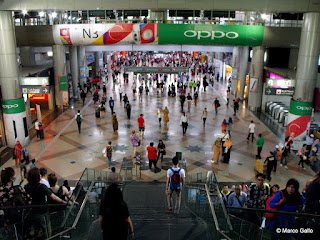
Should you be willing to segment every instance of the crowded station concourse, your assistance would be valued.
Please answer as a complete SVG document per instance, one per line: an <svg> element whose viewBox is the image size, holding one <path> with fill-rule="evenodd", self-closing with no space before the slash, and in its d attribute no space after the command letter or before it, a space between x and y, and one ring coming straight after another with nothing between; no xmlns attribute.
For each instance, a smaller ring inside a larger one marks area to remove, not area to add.
<svg viewBox="0 0 320 240"><path fill-rule="evenodd" d="M7 82L18 76L18 68L9 70L15 74L1 75L3 122L1 117L1 133L5 135L9 158L1 163L0 210L0 239L56 239L66 236L72 239L151 239L150 230L157 236L181 239L257 239L265 235L273 239L316 239L319 233L320 186L319 157L319 141L320 135L318 106L311 93L318 99L315 75L319 75L313 60L319 56L320 43L312 40L320 28L320 17L318 12L302 14L301 24L300 49L289 50L287 62L297 68L294 77L285 75L284 71L276 72L275 49L266 45L271 43L267 29L258 34L261 28L252 26L256 33L245 41L232 43L242 33L221 30L203 31L186 30L183 34L188 40L172 50L173 40L162 36L165 26L145 19L138 23L119 23L124 32L122 40L110 38L114 31L123 31L113 27L100 38L93 41L94 31L86 29L82 31L85 40L77 40L73 26L60 24L52 27L52 31L60 34L53 36L52 76L42 77L38 74L22 76L17 90ZM4 57L0 57L0 63L15 56L15 45L1 41L0 48ZM5 23L0 29L13 36L14 32L6 21L13 21L7 11L0 11L0 20ZM29 50L22 46L19 52L20 69L24 69ZM146 38L157 26L160 35L147 42ZM228 43L208 43L209 35L212 41L226 36ZM246 223L250 233L237 228ZM36 77L38 82L48 80L46 84L32 84ZM200 40L199 46L193 45L191 38ZM150 48L133 48L147 43ZM194 22L183 22L187 26L195 26ZM310 22L319 28L309 29ZM168 50L161 46L166 39ZM178 229L175 233L170 233L170 227ZM42 94L47 103L39 101ZM140 31L137 41L135 31ZM37 88L41 94L32 93Z"/></svg>

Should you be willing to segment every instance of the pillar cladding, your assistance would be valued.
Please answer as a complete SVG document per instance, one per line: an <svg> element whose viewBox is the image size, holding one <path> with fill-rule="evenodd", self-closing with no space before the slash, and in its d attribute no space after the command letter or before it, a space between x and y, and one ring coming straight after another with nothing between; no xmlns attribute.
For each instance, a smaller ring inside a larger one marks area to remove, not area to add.
<svg viewBox="0 0 320 240"><path fill-rule="evenodd" d="M250 79L248 106L251 111L256 111L261 109L262 98L263 92L263 81L264 59L264 55L265 49L263 46L253 47L253 55L251 68Z"/></svg>
<svg viewBox="0 0 320 240"><path fill-rule="evenodd" d="M242 47L241 48L240 65L239 77L240 83L239 96L241 100L244 99L244 92L246 77L248 65L249 48L248 46L244 46Z"/></svg>
<svg viewBox="0 0 320 240"><path fill-rule="evenodd" d="M60 77L66 77L66 62L65 51L64 46L60 45L54 45L53 48L53 58L54 68L55 88L55 96L56 106L61 109L62 109L64 101L65 98L65 102L68 101L68 92L65 90L60 90L61 85L60 82Z"/></svg>
<svg viewBox="0 0 320 240"><path fill-rule="evenodd" d="M166 23L167 19L167 13L166 9L165 11L153 11L151 10L149 15L149 19L150 19L152 23Z"/></svg>
<svg viewBox="0 0 320 240"><path fill-rule="evenodd" d="M74 99L77 99L79 94L77 93L78 79L78 63L77 50L77 46L70 46L70 55L71 69L72 87L73 91L73 95Z"/></svg>
<svg viewBox="0 0 320 240"><path fill-rule="evenodd" d="M234 95L235 95L236 91L237 91L238 81L239 62L240 54L240 48L239 46L235 46L233 47L232 64L232 77L231 90Z"/></svg>
<svg viewBox="0 0 320 240"><path fill-rule="evenodd" d="M35 56L34 48L32 47L20 47L20 55L21 65L24 67L28 67L36 65Z"/></svg>
<svg viewBox="0 0 320 240"><path fill-rule="evenodd" d="M313 100L317 76L317 63L319 55L320 45L320 13L305 13L302 27L298 57L295 93L293 98L290 103L290 109L288 119L288 124L286 136L293 135L295 136L294 149L298 149L306 137L307 130L307 126L310 121L312 112Z"/></svg>
<svg viewBox="0 0 320 240"><path fill-rule="evenodd" d="M85 50L85 46L78 46L77 50L78 52L78 66L80 79L80 83L83 87L83 83L86 82L87 73L86 72L86 63Z"/></svg>
<svg viewBox="0 0 320 240"><path fill-rule="evenodd" d="M14 147L17 139L24 147L30 143L25 108L25 104L21 96L21 90L18 78L18 73L16 51L16 41L12 19L12 15L10 11L0 11L0 80L2 92L2 99L3 119L5 130L6 140L8 147Z"/></svg>
<svg viewBox="0 0 320 240"><path fill-rule="evenodd" d="M95 52L95 61L96 73L98 73L98 71L101 71L102 65L102 61L103 63L102 58L102 52Z"/></svg>

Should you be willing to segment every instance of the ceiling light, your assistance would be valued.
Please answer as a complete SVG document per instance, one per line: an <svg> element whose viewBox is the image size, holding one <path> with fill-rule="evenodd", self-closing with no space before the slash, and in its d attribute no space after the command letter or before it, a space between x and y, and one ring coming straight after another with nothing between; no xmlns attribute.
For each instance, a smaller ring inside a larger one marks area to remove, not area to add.
<svg viewBox="0 0 320 240"><path fill-rule="evenodd" d="M48 51L47 53L48 57L52 57L53 56L53 52L52 51Z"/></svg>
<svg viewBox="0 0 320 240"><path fill-rule="evenodd" d="M42 11L40 12L39 13L39 17L44 17L45 13Z"/></svg>
<svg viewBox="0 0 320 240"><path fill-rule="evenodd" d="M57 17L57 13L55 12L53 12L52 15L53 18L56 18Z"/></svg>
<svg viewBox="0 0 320 240"><path fill-rule="evenodd" d="M255 20L255 18L254 17L250 17L251 20Z"/></svg>
<svg viewBox="0 0 320 240"><path fill-rule="evenodd" d="M25 10L22 10L22 14L25 15L27 14L27 10L23 9Z"/></svg>
<svg viewBox="0 0 320 240"><path fill-rule="evenodd" d="M267 15L265 14L261 14L261 18L265 20L267 17Z"/></svg>

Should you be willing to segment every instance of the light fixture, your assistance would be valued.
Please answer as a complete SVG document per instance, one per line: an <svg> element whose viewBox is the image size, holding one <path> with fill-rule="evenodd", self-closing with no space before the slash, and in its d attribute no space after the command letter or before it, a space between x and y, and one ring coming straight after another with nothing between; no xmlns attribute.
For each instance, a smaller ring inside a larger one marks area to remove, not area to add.
<svg viewBox="0 0 320 240"><path fill-rule="evenodd" d="M50 15L52 15L52 18L56 18L57 17L57 13L55 12L54 12Z"/></svg>
<svg viewBox="0 0 320 240"><path fill-rule="evenodd" d="M40 12L39 13L39 17L44 17L45 13L42 11Z"/></svg>
<svg viewBox="0 0 320 240"><path fill-rule="evenodd" d="M255 19L255 18L251 16L250 19L254 21Z"/></svg>
<svg viewBox="0 0 320 240"><path fill-rule="evenodd" d="M267 17L267 15L265 14L261 14L261 17L264 21Z"/></svg>
<svg viewBox="0 0 320 240"><path fill-rule="evenodd" d="M48 51L47 54L48 57L52 57L53 56L53 52L52 51Z"/></svg>
<svg viewBox="0 0 320 240"><path fill-rule="evenodd" d="M22 14L25 15L27 14L27 10L23 9L25 10L22 10Z"/></svg>

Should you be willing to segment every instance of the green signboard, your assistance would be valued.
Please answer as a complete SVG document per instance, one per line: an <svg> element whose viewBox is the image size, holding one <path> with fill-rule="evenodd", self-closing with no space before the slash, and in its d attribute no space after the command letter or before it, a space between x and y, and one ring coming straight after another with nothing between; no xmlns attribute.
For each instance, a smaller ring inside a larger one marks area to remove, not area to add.
<svg viewBox="0 0 320 240"><path fill-rule="evenodd" d="M25 111L25 104L23 98L19 98L21 99L7 100L2 100L2 105L3 113L8 114L15 114L20 113Z"/></svg>
<svg viewBox="0 0 320 240"><path fill-rule="evenodd" d="M312 114L313 104L312 102L300 102L293 100L291 100L290 103L290 111L288 111L292 114L300 116L310 116Z"/></svg>
<svg viewBox="0 0 320 240"><path fill-rule="evenodd" d="M60 90L63 91L68 90L67 79L67 77L65 76L61 76L57 78L59 78L60 88Z"/></svg>
<svg viewBox="0 0 320 240"><path fill-rule="evenodd" d="M231 45L235 46L239 45L246 46L260 46L262 43L264 35L264 26L238 25L220 25L198 24L158 24L159 34L159 44L178 44L201 45Z"/></svg>

